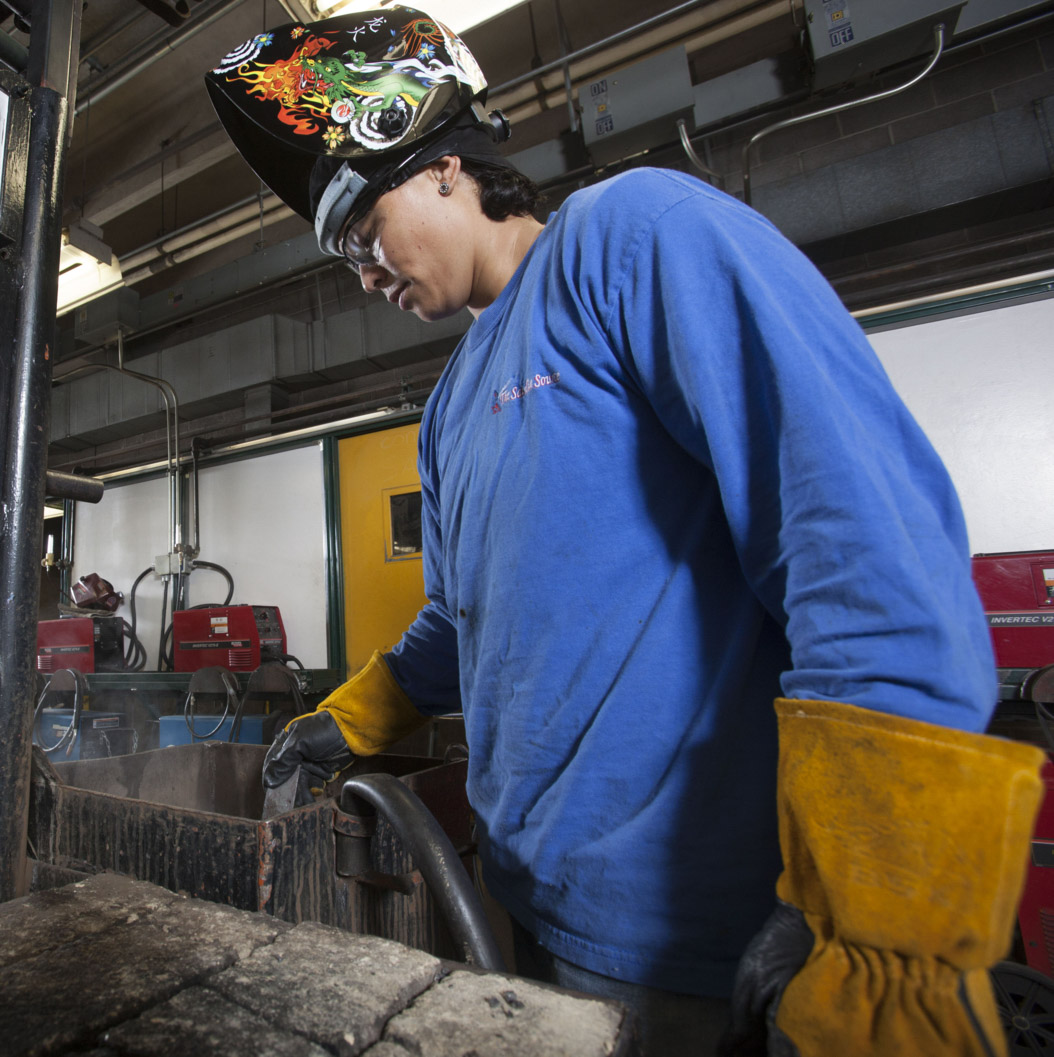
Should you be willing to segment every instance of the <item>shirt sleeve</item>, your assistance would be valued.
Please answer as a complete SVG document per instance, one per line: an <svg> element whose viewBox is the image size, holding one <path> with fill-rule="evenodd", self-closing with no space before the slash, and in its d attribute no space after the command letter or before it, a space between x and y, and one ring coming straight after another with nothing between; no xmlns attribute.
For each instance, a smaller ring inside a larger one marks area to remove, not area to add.
<svg viewBox="0 0 1054 1057"><path fill-rule="evenodd" d="M983 730L997 701L989 634L971 578L966 532L957 495L937 455L896 394L860 328L813 266L763 218L723 195L704 193L681 198L642 231L611 301L606 326L623 365L669 433L714 476L745 578L766 609L785 627L794 666L781 679L785 696L835 700L963 729Z"/></svg>

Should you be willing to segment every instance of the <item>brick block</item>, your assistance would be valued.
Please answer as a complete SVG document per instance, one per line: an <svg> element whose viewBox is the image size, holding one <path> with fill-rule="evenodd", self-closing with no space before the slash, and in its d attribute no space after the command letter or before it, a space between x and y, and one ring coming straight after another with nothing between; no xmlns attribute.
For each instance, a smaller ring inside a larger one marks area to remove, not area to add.
<svg viewBox="0 0 1054 1057"><path fill-rule="evenodd" d="M442 964L431 955L377 937L351 934L312 923L301 923L269 947L258 949L252 956L209 980L207 985L276 1024L352 1057L377 1040L389 1019L430 986L438 975Z"/></svg>
<svg viewBox="0 0 1054 1057"><path fill-rule="evenodd" d="M927 78L908 89L888 98L862 105L839 114L838 119L843 135L848 136L930 110L935 106L932 84Z"/></svg>
<svg viewBox="0 0 1054 1057"><path fill-rule="evenodd" d="M993 90L1034 75L1043 72L1043 63L1036 41L1030 40L1003 48L975 62L965 63L954 68L942 70L940 64L932 75L936 103L940 104L949 103L965 96L988 90Z"/></svg>
<svg viewBox="0 0 1054 1057"><path fill-rule="evenodd" d="M167 998L204 975L227 967L292 926L264 917L164 893L161 906L127 910L124 917L99 932L92 919L90 900L85 900L85 914L78 920L68 919L65 925L68 942L60 948L48 948L0 970L0 1038L4 1039L6 1057L35 1053L53 1053L65 1047L90 1044L103 1031ZM73 887L91 895L95 879Z"/></svg>
<svg viewBox="0 0 1054 1057"><path fill-rule="evenodd" d="M949 128L959 124L992 114L995 110L995 104L991 93L985 92L969 96L956 102L905 118L892 124L890 130L894 142L900 143Z"/></svg>
<svg viewBox="0 0 1054 1057"><path fill-rule="evenodd" d="M932 209L1002 190L1007 186L998 150L992 117L981 119L910 141L903 146L909 150L916 173L925 178L918 180L919 209Z"/></svg>
<svg viewBox="0 0 1054 1057"><path fill-rule="evenodd" d="M1016 186L1050 178L1052 159L1048 156L1047 144L1040 118L1032 107L1028 106L996 115L993 124L998 153L1008 186Z"/></svg>
<svg viewBox="0 0 1054 1057"><path fill-rule="evenodd" d="M856 230L911 214L919 210L918 170L905 146L894 146L865 156L836 164L833 168L845 221L844 230Z"/></svg>
<svg viewBox="0 0 1054 1057"><path fill-rule="evenodd" d="M809 175L757 188L753 196L754 206L774 223L788 239L799 245L836 235L846 230L834 167L829 167Z"/></svg>
<svg viewBox="0 0 1054 1057"><path fill-rule="evenodd" d="M624 1013L617 1003L576 996L517 979L498 975L455 972L419 998L412 1006L391 1020L379 1045L369 1049L364 1057L463 1057L471 1053L493 1057L605 1057L615 1050L623 1024Z"/></svg>
<svg viewBox="0 0 1054 1057"><path fill-rule="evenodd" d="M0 967L23 961L104 931L121 922L130 923L178 900L179 896L153 885L112 874L101 874L89 880L0 904Z"/></svg>
<svg viewBox="0 0 1054 1057"><path fill-rule="evenodd" d="M1054 95L1054 70L1048 70L1042 73L1015 82L997 89L992 93L996 108L1001 111L1015 108Z"/></svg>
<svg viewBox="0 0 1054 1057"><path fill-rule="evenodd" d="M207 1057L211 1055L226 1057L329 1057L327 1051L305 1038L276 1028L254 1013L205 988L193 987L106 1033L103 1041L129 1057Z"/></svg>
<svg viewBox="0 0 1054 1057"><path fill-rule="evenodd" d="M802 164L804 171L810 172L820 168L867 154L890 146L891 142L888 128L883 126L845 137L839 141L806 151L802 155Z"/></svg>

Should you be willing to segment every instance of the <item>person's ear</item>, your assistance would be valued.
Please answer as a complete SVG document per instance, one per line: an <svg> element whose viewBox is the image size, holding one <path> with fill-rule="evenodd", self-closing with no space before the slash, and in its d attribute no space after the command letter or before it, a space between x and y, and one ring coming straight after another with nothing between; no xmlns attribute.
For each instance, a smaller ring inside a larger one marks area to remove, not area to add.
<svg viewBox="0 0 1054 1057"><path fill-rule="evenodd" d="M439 193L445 197L450 195L453 191L461 174L461 157L451 155L440 158L427 167Z"/></svg>

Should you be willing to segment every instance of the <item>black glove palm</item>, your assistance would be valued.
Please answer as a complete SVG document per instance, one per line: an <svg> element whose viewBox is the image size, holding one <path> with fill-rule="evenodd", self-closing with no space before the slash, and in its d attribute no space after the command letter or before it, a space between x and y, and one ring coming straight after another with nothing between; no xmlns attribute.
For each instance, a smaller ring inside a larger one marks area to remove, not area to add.
<svg viewBox="0 0 1054 1057"><path fill-rule="evenodd" d="M266 788L274 788L288 780L298 766L323 785L351 763L354 757L332 715L326 710L302 716L288 724L275 738L265 757L263 769L263 783Z"/></svg>

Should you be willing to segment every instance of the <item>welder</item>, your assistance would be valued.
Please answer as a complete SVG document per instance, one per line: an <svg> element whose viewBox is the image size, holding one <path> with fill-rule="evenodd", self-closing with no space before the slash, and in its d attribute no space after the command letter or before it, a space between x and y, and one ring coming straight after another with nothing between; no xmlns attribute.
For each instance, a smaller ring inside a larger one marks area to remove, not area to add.
<svg viewBox="0 0 1054 1057"><path fill-rule="evenodd" d="M326 780L359 755L380 752L431 716L463 710L470 753L468 784L488 887L513 918L520 973L622 999L642 1014L646 1054L714 1053L746 1054L979 1056L1004 1048L986 968L1007 951L1039 789L1037 750L982 734L997 698L987 630L973 586L961 509L944 467L892 389L862 332L812 265L760 215L688 175L638 167L574 193L544 224L535 219L537 191L502 154L508 124L486 108L486 82L467 48L450 30L418 10L387 8L264 33L232 52L206 79L219 114L241 153L275 192L315 226L321 248L355 268L365 289L428 321L468 308L474 319L428 401L419 432L426 605L400 642L276 737L263 776L274 787L301 765Z"/></svg>

